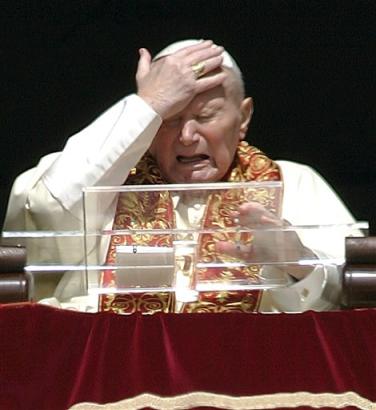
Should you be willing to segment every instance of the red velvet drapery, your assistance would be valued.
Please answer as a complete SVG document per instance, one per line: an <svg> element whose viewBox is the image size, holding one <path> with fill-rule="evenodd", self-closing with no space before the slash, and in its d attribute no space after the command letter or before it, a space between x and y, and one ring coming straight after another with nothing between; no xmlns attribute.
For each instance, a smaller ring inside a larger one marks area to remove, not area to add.
<svg viewBox="0 0 376 410"><path fill-rule="evenodd" d="M338 392L353 391L372 401L376 401L376 310L371 310L293 314L179 314L136 315L124 316L107 313L89 314L60 310L36 304L4 305L0 307L0 410L24 409L53 410L65 409L76 403L87 401L102 403L113 402L147 392L168 396L197 391L203 391L236 395L251 395L281 392Z"/></svg>

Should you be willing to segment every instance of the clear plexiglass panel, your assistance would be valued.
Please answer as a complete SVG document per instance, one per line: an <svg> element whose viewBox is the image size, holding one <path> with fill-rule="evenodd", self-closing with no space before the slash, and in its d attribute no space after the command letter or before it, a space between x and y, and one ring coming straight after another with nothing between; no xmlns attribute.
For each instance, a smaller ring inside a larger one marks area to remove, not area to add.
<svg viewBox="0 0 376 410"><path fill-rule="evenodd" d="M37 299L50 296L63 276L79 285L78 293L113 294L162 291L175 292L177 301L194 301L200 291L218 291L277 288L289 285L296 272L307 267L324 266L340 267L344 262L345 237L367 235L367 222L340 224L313 225L308 221L298 226L290 225L282 221L282 184L278 182L249 183L102 187L84 189L83 197L83 215L79 227L70 231L2 231L2 243L23 244L27 249L27 269L35 278ZM244 214L239 215L240 208Z"/></svg>
<svg viewBox="0 0 376 410"><path fill-rule="evenodd" d="M292 226L281 220L282 186L280 182L215 183L213 184L132 186L89 188L84 191L85 256L88 273L88 293L115 293L169 291L176 293L177 300L186 301L195 300L199 291L223 291L244 289L267 289L286 286L293 280L288 270L295 272L299 267L332 264L340 266L344 260L344 237L362 235L367 227L366 223L336 225L308 225Z"/></svg>

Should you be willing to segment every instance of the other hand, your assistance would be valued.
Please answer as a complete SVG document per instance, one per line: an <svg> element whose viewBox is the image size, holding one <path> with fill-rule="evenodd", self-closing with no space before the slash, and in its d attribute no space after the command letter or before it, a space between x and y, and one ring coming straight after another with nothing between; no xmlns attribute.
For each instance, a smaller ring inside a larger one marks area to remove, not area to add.
<svg viewBox="0 0 376 410"><path fill-rule="evenodd" d="M249 202L240 205L237 211L233 212L233 217L236 218L239 225L248 228L254 228L253 233L253 238L251 244L245 244L221 241L217 243L217 250L244 261L252 263L274 262L280 264L279 268L298 279L305 277L308 273L312 271L312 266L302 266L297 263L287 264L283 262L296 262L304 258L315 259L314 253L303 245L295 231L291 230L273 229L291 226L288 222L281 219L257 202Z"/></svg>

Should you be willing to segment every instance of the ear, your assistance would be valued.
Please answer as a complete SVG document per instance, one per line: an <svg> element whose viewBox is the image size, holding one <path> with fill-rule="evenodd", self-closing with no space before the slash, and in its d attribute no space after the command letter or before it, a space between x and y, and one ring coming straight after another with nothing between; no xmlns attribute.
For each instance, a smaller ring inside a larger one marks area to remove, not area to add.
<svg viewBox="0 0 376 410"><path fill-rule="evenodd" d="M243 140L245 138L253 113L253 99L250 97L246 97L241 103L240 108L241 120L239 132L239 140Z"/></svg>

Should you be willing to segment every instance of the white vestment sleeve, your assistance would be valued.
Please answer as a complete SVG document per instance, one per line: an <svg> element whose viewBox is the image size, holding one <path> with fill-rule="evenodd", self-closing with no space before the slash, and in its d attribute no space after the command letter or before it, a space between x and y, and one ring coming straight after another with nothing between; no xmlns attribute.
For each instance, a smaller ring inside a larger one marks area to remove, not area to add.
<svg viewBox="0 0 376 410"><path fill-rule="evenodd" d="M115 186L122 185L130 171L149 147L162 122L161 118L140 98L135 95L131 95L113 106L81 132L70 138L63 151L58 158L42 177L44 183L53 196L67 209L71 208L75 203L81 199L82 188L86 186L106 186L111 185Z"/></svg>
<svg viewBox="0 0 376 410"><path fill-rule="evenodd" d="M37 167L30 170L19 176L14 183L10 197L4 229L13 230L17 229L60 230L82 229L82 189L87 186L111 185L115 186L120 185L124 182L130 171L149 147L163 120L142 99L135 95L131 95L113 106L87 127L69 139L63 151L59 153L51 154L41 159Z"/></svg>
<svg viewBox="0 0 376 410"><path fill-rule="evenodd" d="M113 106L87 127L69 139L62 152L48 155L42 158L36 167L25 172L16 179L12 188L3 230L14 231L32 230L47 231L74 231L83 229L82 189L87 186L112 185L117 186L123 183L131 170L149 147L163 120L142 99L135 95L131 95ZM28 263L49 263L76 264L82 263L84 254L82 237L56 237L46 241L28 240ZM49 276L44 275L40 281L36 280L37 299L53 294L56 283L49 280ZM77 286L71 286L72 290L70 296L79 295L86 290L79 274L75 279ZM110 209L103 209L102 212L109 213ZM109 208L110 204L100 204Z"/></svg>

